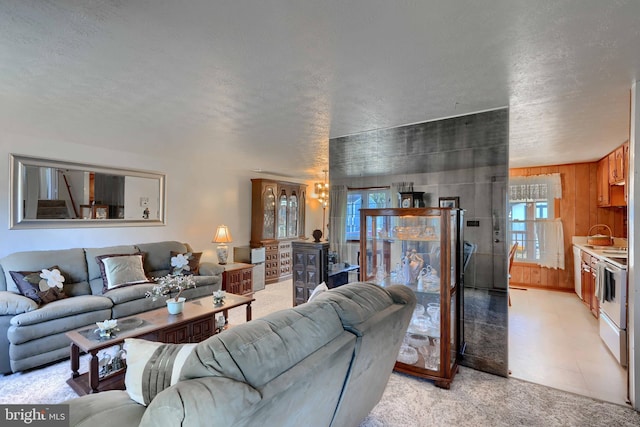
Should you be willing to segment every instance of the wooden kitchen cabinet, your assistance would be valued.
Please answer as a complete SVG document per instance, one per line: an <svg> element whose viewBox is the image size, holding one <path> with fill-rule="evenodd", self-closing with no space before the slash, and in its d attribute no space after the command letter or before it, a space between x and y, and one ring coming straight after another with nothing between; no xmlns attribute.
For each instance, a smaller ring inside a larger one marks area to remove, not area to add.
<svg viewBox="0 0 640 427"><path fill-rule="evenodd" d="M596 318L599 316L599 302L595 294L596 278L596 268L597 258L592 256L584 251L581 251L581 273L582 295L582 299L584 304Z"/></svg>
<svg viewBox="0 0 640 427"><path fill-rule="evenodd" d="M227 292L239 295L253 294L252 278L253 270L253 264L237 263L231 263L224 265L224 271L222 277L222 289Z"/></svg>
<svg viewBox="0 0 640 427"><path fill-rule="evenodd" d="M608 156L609 178L609 184L617 184L625 181L625 173L624 150L624 145L619 147Z"/></svg>
<svg viewBox="0 0 640 427"><path fill-rule="evenodd" d="M626 176L628 169L628 143L625 143L600 160L597 165L597 207L623 207L627 206L627 195Z"/></svg>
<svg viewBox="0 0 640 427"><path fill-rule="evenodd" d="M590 309L592 314L597 318L599 317L599 301L595 293L596 283L597 268L598 258L591 256L591 282L592 290L589 295L591 299L590 304Z"/></svg>
<svg viewBox="0 0 640 427"><path fill-rule="evenodd" d="M600 207L606 207L610 206L610 199L609 168L609 156L603 158L598 162L597 167L597 205Z"/></svg>

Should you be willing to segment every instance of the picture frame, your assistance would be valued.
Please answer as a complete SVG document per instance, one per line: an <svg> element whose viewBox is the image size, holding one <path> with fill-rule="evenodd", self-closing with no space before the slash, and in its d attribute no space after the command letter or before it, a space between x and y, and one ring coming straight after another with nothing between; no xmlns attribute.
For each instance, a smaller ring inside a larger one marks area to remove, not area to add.
<svg viewBox="0 0 640 427"><path fill-rule="evenodd" d="M103 220L109 218L109 206L107 205L94 205L94 219L99 219Z"/></svg>
<svg viewBox="0 0 640 427"><path fill-rule="evenodd" d="M442 208L459 208L459 196L453 196L449 197L439 197L439 207Z"/></svg>
<svg viewBox="0 0 640 427"><path fill-rule="evenodd" d="M84 219L109 219L109 205L80 205L80 217Z"/></svg>
<svg viewBox="0 0 640 427"><path fill-rule="evenodd" d="M85 219L92 219L93 217L93 213L92 206L90 205L80 205L80 218Z"/></svg>

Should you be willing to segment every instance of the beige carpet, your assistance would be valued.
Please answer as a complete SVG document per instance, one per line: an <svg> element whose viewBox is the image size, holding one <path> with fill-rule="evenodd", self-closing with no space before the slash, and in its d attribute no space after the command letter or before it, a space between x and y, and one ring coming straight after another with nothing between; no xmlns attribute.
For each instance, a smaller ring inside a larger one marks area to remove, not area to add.
<svg viewBox="0 0 640 427"><path fill-rule="evenodd" d="M359 427L487 426L640 426L640 414L629 408L584 397L515 379L503 378L462 367L449 390L438 389L432 382L394 373L391 377L381 401ZM65 382L70 373L68 360L41 369L0 377L0 403L58 403L77 396ZM255 294L256 300L253 304L253 318L259 318L267 313L292 306L291 281L286 281L278 284L268 285L266 289ZM230 312L231 325L244 322L245 309L237 309ZM87 362L86 355L81 361L85 366Z"/></svg>

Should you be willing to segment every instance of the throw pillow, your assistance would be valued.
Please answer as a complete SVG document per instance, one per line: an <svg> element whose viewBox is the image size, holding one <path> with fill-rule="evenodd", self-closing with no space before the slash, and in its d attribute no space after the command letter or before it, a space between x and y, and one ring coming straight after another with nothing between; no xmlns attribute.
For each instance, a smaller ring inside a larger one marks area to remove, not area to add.
<svg viewBox="0 0 640 427"><path fill-rule="evenodd" d="M310 302L323 292L327 291L329 289L324 281L323 282L316 286L312 292L308 300L308 302Z"/></svg>
<svg viewBox="0 0 640 427"><path fill-rule="evenodd" d="M21 272L10 271L10 275L16 284L21 294L31 299L40 305L68 297L63 290L63 283L65 280L57 265L40 271L30 272L19 271Z"/></svg>
<svg viewBox="0 0 640 427"><path fill-rule="evenodd" d="M131 399L143 405L147 406L156 395L180 380L180 374L186 360L197 344L167 344L149 341L141 339L130 338L125 340L124 348L126 352L127 370L125 376L125 382L126 390Z"/></svg>
<svg viewBox="0 0 640 427"><path fill-rule="evenodd" d="M143 253L137 253L135 254L114 254L97 256L96 260L100 267L103 283L103 293L116 288L136 284L149 282L144 271L144 258Z"/></svg>
<svg viewBox="0 0 640 427"><path fill-rule="evenodd" d="M182 253L171 251L171 260L172 274L177 275L184 274L188 274L199 275L199 265L202 252L196 253L186 252L188 253Z"/></svg>

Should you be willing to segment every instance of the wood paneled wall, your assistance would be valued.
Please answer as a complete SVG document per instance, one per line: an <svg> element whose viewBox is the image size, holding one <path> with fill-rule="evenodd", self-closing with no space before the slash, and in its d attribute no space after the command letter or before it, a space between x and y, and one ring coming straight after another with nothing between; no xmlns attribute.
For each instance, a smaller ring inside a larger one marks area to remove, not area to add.
<svg viewBox="0 0 640 427"><path fill-rule="evenodd" d="M514 262L511 271L510 286L535 287L570 292L574 291L574 270L572 236L587 236L591 226L598 224L605 224L610 226L615 237L627 237L627 208L597 208L596 181L597 162L572 164L525 168L516 168L510 169L510 176L525 176L556 173L560 173L562 182L562 197L556 205L555 214L562 219L564 238L565 270L551 269L532 264ZM599 229L592 232L605 233L604 229Z"/></svg>

